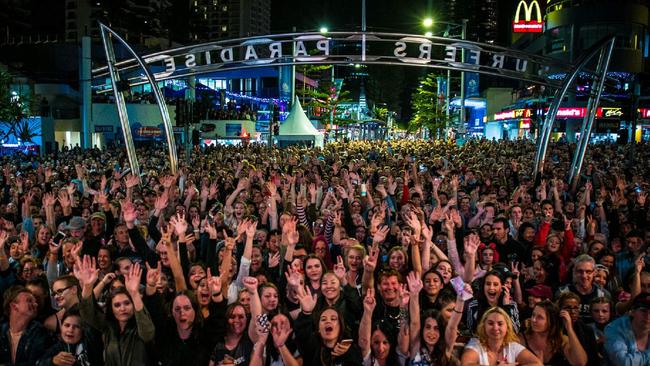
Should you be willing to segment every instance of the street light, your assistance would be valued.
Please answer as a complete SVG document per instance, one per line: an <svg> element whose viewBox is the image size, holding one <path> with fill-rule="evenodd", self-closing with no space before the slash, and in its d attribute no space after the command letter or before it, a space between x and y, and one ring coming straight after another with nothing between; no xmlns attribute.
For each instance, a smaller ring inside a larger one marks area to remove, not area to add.
<svg viewBox="0 0 650 366"><path fill-rule="evenodd" d="M449 31L453 28L461 28L461 32L460 36L461 40L465 40L466 36L467 19L463 19L461 24L444 21L436 21L435 24L443 24L448 26L443 35L445 37L449 37ZM461 99L460 122L464 124L465 118L465 73L461 71ZM448 68L447 73L446 98L446 113L447 119L449 119L450 113L450 99L449 95L450 91L450 71ZM422 24L427 28L431 28L434 24L433 18L428 17L423 20ZM461 52L461 62L465 63L465 53L463 48ZM424 36L430 37L434 34L432 31L427 31Z"/></svg>
<svg viewBox="0 0 650 366"><path fill-rule="evenodd" d="M319 29L320 33L324 34L328 33L328 28L324 26Z"/></svg>

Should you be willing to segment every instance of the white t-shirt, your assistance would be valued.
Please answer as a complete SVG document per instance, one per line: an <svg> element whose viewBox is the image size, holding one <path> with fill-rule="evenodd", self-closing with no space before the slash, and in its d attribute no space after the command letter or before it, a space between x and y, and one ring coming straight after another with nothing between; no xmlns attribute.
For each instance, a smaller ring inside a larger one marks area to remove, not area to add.
<svg viewBox="0 0 650 366"><path fill-rule="evenodd" d="M503 353L499 357L499 361L505 361L508 363L515 363L517 357L525 348L524 346L515 342L511 342L503 346ZM466 344L465 349L469 349L473 350L479 354L479 364L482 366L488 366L489 364L487 348L484 347L477 338L473 338Z"/></svg>

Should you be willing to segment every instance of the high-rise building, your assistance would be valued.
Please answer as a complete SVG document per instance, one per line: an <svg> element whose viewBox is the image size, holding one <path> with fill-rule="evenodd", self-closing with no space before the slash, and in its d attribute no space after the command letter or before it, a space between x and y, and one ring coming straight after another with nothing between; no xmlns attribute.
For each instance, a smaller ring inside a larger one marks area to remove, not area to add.
<svg viewBox="0 0 650 366"><path fill-rule="evenodd" d="M219 39L229 39L270 33L270 24L271 4L270 0L190 0L190 27L189 42L209 41Z"/></svg>
<svg viewBox="0 0 650 366"><path fill-rule="evenodd" d="M43 2L34 0L0 0L0 45L10 45L36 43L61 41L63 38L63 12L62 5L54 1Z"/></svg>
<svg viewBox="0 0 650 366"><path fill-rule="evenodd" d="M499 1L495 0L445 0L438 3L438 11L441 16L441 20L454 23L461 24L464 18L467 20L467 24L466 39L486 43L501 43L504 41L498 31L500 21L503 21L499 17Z"/></svg>
<svg viewBox="0 0 650 366"><path fill-rule="evenodd" d="M152 39L166 38L169 36L165 23L168 17L168 11L171 6L171 0L65 0L65 39L69 42L77 42L82 36L100 37L98 23L100 21L104 22L132 43L137 44L147 44Z"/></svg>

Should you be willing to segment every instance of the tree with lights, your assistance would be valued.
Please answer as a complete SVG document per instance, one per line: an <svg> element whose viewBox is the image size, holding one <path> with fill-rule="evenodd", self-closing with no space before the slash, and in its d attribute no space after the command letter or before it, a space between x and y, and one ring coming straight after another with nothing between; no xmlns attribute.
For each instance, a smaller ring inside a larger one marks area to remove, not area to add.
<svg viewBox="0 0 650 366"><path fill-rule="evenodd" d="M32 138L38 135L35 131L34 123L25 118L29 116L28 97L11 90L13 78L11 74L5 70L0 69L0 140L4 141L8 140L12 135L17 141L28 142L32 142Z"/></svg>
<svg viewBox="0 0 650 366"><path fill-rule="evenodd" d="M418 131L424 128L428 129L432 135L442 136L444 130L449 124L449 119L446 114L444 107L440 101L438 93L438 84L437 80L438 74L430 73L420 81L419 87L413 92L411 101L414 113L413 118L409 121L408 130L412 132Z"/></svg>

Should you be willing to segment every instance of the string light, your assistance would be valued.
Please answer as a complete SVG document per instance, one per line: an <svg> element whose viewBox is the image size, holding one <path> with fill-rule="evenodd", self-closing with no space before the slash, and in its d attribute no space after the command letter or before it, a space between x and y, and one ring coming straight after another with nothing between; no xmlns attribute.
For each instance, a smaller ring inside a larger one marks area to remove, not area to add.
<svg viewBox="0 0 650 366"><path fill-rule="evenodd" d="M243 94L234 93L229 91L225 91L226 95L227 96L231 98L236 98L254 101L256 102L267 103L283 104L287 104L289 102L285 99L273 98L263 98L251 96Z"/></svg>

